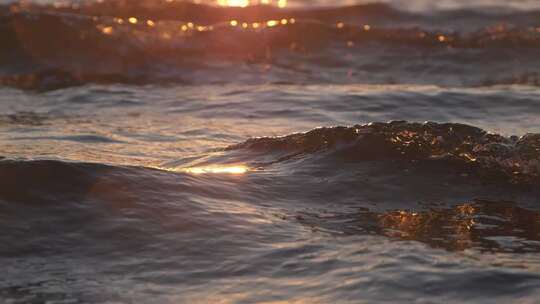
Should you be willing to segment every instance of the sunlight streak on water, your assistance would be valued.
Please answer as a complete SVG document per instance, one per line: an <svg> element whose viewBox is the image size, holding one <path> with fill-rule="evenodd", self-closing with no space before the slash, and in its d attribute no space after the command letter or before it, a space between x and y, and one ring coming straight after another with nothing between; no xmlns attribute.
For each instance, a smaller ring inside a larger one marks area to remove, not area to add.
<svg viewBox="0 0 540 304"><path fill-rule="evenodd" d="M235 166L219 166L197 167L193 167L182 170L187 173L194 174L231 174L236 175L248 173L249 169L247 166L237 165Z"/></svg>

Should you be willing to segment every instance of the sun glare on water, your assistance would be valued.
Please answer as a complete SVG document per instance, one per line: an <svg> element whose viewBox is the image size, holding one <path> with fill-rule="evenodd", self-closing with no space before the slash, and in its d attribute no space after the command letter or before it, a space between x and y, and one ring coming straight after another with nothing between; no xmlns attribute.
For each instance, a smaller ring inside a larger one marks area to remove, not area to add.
<svg viewBox="0 0 540 304"><path fill-rule="evenodd" d="M185 173L198 174L243 174L249 171L249 169L245 166L210 166L208 167L193 167L184 169Z"/></svg>

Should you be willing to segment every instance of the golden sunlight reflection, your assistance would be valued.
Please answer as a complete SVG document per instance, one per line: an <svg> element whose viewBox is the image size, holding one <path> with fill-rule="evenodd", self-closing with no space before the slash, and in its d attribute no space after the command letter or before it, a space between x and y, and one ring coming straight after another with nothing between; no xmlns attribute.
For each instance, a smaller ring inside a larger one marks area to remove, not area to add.
<svg viewBox="0 0 540 304"><path fill-rule="evenodd" d="M421 242L435 248L441 248L451 251L462 251L470 249L497 252L540 252L540 211L521 207L513 202L477 200L453 206L442 207L432 206L428 209L420 210L391 210L380 212L361 209L357 214L352 214L351 221L347 220L347 225L343 227L344 219L343 215L318 215L312 218L302 216L298 219L312 227L339 231L344 233L365 232L378 234L393 238ZM328 223L324 223L326 219L330 219Z"/></svg>
<svg viewBox="0 0 540 304"><path fill-rule="evenodd" d="M110 26L105 26L107 27L102 27L101 29L102 33L108 35L112 34L113 30L114 29Z"/></svg>
<svg viewBox="0 0 540 304"><path fill-rule="evenodd" d="M187 173L194 174L233 174L235 175L244 174L249 171L248 167L241 165L235 165L231 166L222 166L192 167L182 170Z"/></svg>
<svg viewBox="0 0 540 304"><path fill-rule="evenodd" d="M415 212L404 210L385 213L378 216L379 224L384 229L384 233L388 236L411 240L416 240L424 242L436 247L441 247L450 250L464 250L475 246L493 251L503 251L538 250L540 242L538 242L540 236L539 232L538 212L522 208L512 203L480 201L462 204L450 209L432 209L428 211ZM512 246L508 243L499 243L495 240L502 237L513 238Z"/></svg>
<svg viewBox="0 0 540 304"><path fill-rule="evenodd" d="M276 20L270 20L266 22L266 23L268 27L272 27L278 25L279 22Z"/></svg>
<svg viewBox="0 0 540 304"><path fill-rule="evenodd" d="M249 5L250 4L248 0L218 0L218 4L222 6L230 6L245 7Z"/></svg>
<svg viewBox="0 0 540 304"><path fill-rule="evenodd" d="M149 19L139 19L135 17L129 17L125 19L119 18L113 18L108 21L106 19L102 20L96 17L96 29L104 35L111 35L124 32L127 27L137 27L141 34L144 30L143 25L149 29L154 29L158 31L158 37L167 40L173 39L176 33L181 33L185 35L191 35L195 32L209 32L215 29L214 25L209 25L197 24L191 20L184 23L168 23L156 21ZM256 22L243 22L236 19L232 19L224 23L232 27L238 27L244 30L250 30L261 31L269 28L292 25L297 22L295 18L284 18L282 19L275 19L263 20ZM343 27L344 23L338 23L337 27Z"/></svg>

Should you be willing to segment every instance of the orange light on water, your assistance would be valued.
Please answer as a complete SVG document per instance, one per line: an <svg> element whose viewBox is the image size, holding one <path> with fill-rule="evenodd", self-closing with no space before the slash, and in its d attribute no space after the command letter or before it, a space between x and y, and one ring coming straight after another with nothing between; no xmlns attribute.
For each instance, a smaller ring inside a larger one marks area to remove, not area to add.
<svg viewBox="0 0 540 304"><path fill-rule="evenodd" d="M245 7L249 5L251 1L247 0L218 0L218 4L221 6L241 7Z"/></svg>
<svg viewBox="0 0 540 304"><path fill-rule="evenodd" d="M240 165L238 166L218 166L200 167L196 167L188 168L184 169L184 172L192 174L231 174L235 175L244 174L250 170L245 166Z"/></svg>
<svg viewBox="0 0 540 304"><path fill-rule="evenodd" d="M276 20L271 20L267 21L266 25L269 27L273 27L279 24L280 23Z"/></svg>
<svg viewBox="0 0 540 304"><path fill-rule="evenodd" d="M113 30L114 29L110 26L106 26L108 27L103 27L101 30L103 34L107 34L108 35L112 34Z"/></svg>

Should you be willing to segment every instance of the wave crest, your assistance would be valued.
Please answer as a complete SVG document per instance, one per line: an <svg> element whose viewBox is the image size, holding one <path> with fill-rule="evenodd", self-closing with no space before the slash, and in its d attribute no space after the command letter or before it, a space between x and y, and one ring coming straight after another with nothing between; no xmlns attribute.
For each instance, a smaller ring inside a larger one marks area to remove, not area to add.
<svg viewBox="0 0 540 304"><path fill-rule="evenodd" d="M319 128L309 132L274 138L255 138L227 148L228 151L249 150L267 154L275 153L279 162L293 158L329 152L333 156L349 160L369 160L392 159L419 160L448 160L472 166L493 177L501 176L515 183L538 183L540 179L540 134L528 134L521 137L507 137L489 133L479 128L462 124L450 123L440 124L431 122L423 123L411 123L403 121L396 121L387 123L373 123L348 127Z"/></svg>

